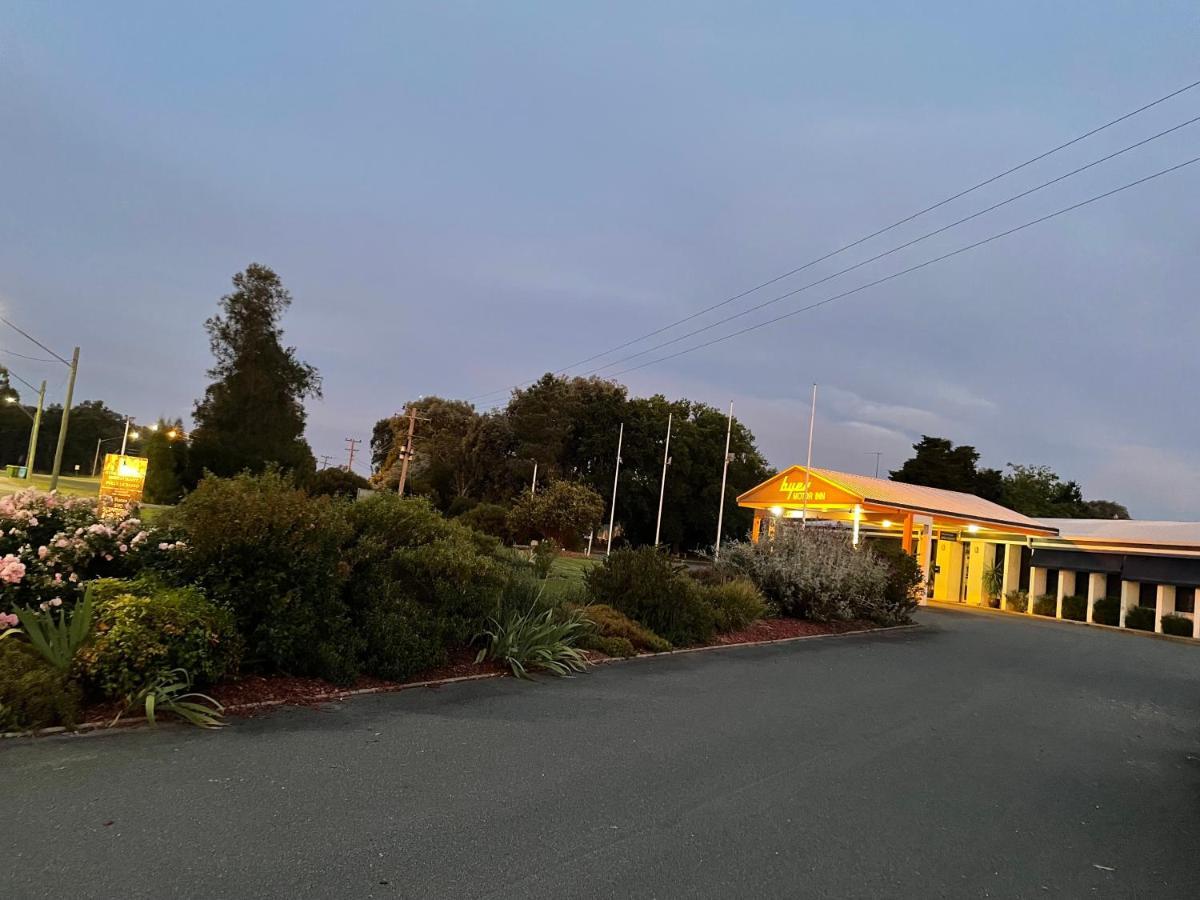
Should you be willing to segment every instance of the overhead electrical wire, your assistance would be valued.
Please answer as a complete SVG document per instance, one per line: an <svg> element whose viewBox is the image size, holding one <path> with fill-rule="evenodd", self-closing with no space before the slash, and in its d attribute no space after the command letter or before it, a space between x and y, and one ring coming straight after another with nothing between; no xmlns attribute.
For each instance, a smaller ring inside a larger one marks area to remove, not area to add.
<svg viewBox="0 0 1200 900"><path fill-rule="evenodd" d="M1087 131L1037 155L842 246L741 292L637 337L556 370L563 374L572 369L621 350L692 320L796 274L909 222L1099 133L1199 86L1200 80L1196 80ZM469 398L468 403L531 384L532 380L515 385L491 390Z"/></svg>
<svg viewBox="0 0 1200 900"><path fill-rule="evenodd" d="M782 301L921 242L1069 178L1167 135L1200 121L1198 116L1086 164L1055 178L1021 192L941 227L926 233L831 274L768 300L673 338L583 373L585 377L619 365L712 329Z"/></svg>
<svg viewBox="0 0 1200 900"><path fill-rule="evenodd" d="M958 248L949 252L803 307L688 348L612 373L612 378L672 359L711 346L815 309L959 255L1073 211L1199 162L1199 155L1176 165L1158 171L1100 194Z"/></svg>
<svg viewBox="0 0 1200 900"><path fill-rule="evenodd" d="M24 360L36 362L40 362L53 363L58 361L51 358L47 358L30 356L13 351L6 348L0 348L0 353L5 353Z"/></svg>

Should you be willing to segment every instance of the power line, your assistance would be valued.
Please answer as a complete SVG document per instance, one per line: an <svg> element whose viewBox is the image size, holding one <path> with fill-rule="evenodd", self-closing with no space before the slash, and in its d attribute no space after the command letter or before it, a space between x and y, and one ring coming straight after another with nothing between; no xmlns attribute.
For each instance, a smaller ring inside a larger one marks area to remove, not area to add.
<svg viewBox="0 0 1200 900"><path fill-rule="evenodd" d="M57 361L56 359L28 356L5 348L0 348L0 353L6 353L24 360L38 362L43 362L52 363Z"/></svg>
<svg viewBox="0 0 1200 900"><path fill-rule="evenodd" d="M881 235L992 183L1029 166L1188 91L1200 86L1200 79L1183 86L1037 155L840 247L735 295L727 298L652 331L559 369L562 373L633 345L749 295ZM470 398L468 403L534 383L530 380L513 386L486 392Z"/></svg>
<svg viewBox="0 0 1200 900"><path fill-rule="evenodd" d="M859 262L773 298L673 338L586 372L585 376L595 374L712 329L789 298L900 251L1009 204L1160 138L1200 121L1198 116L1088 163L1073 170L915 238Z"/></svg>
<svg viewBox="0 0 1200 900"><path fill-rule="evenodd" d="M1183 162L1045 215L907 268L765 321L707 341L614 373L612 378L690 353L812 310L953 257L1114 195L1157 178L1174 172L1200 161L1200 155Z"/></svg>

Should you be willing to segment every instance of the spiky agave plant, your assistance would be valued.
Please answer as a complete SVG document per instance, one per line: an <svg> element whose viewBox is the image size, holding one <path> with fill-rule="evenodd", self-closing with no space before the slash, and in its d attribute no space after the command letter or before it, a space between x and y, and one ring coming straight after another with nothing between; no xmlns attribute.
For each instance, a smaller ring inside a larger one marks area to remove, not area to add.
<svg viewBox="0 0 1200 900"><path fill-rule="evenodd" d="M477 662L489 659L504 662L517 678L529 678L532 670L542 670L558 676L565 676L586 670L587 658L584 652L576 646L577 641L592 630L592 623L578 611L565 612L554 608L539 610L535 607L525 612L509 612L499 620L493 619L482 635L486 640L486 645L477 656Z"/></svg>

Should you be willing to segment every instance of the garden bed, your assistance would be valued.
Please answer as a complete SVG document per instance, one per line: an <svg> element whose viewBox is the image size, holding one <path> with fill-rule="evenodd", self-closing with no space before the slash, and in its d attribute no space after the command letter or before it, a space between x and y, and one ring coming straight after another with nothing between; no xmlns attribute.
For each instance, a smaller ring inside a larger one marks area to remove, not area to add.
<svg viewBox="0 0 1200 900"><path fill-rule="evenodd" d="M446 665L420 673L401 682L363 676L350 685L337 685L319 678L278 675L248 675L212 686L206 692L224 706L226 715L237 718L253 718L273 708L283 706L316 708L360 694L395 692L418 685L432 687L459 680L511 676L509 669L494 661L475 662L475 651L465 648L451 653ZM668 651L664 654L644 653L639 657L664 655L681 650L692 651L810 637L829 636L887 628L867 621L818 622L788 618L769 618L757 621L743 630L721 634L710 643ZM115 704L98 704L87 707L80 731L103 730L116 720L121 708ZM131 726L141 724L144 720L135 708L127 712L117 723ZM621 662L621 657L609 657L597 652L588 652L588 658L595 664ZM63 728L50 728L39 732L47 734L62 733Z"/></svg>

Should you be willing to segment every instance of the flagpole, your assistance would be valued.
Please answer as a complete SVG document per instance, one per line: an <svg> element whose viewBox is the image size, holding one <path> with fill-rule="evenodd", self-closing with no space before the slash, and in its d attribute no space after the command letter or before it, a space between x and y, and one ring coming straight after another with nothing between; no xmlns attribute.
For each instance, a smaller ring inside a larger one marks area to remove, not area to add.
<svg viewBox="0 0 1200 900"><path fill-rule="evenodd" d="M615 507L621 458L621 453L623 438L623 421L620 425L616 458L611 506L610 507L610 520L606 552L606 557L611 554L615 516Z"/></svg>
<svg viewBox="0 0 1200 900"><path fill-rule="evenodd" d="M808 440L807 459L805 468L804 491L802 514L802 528L806 528L808 499L810 491L810 473L812 461L812 453L815 418L815 411L817 396L817 384L813 382Z"/></svg>
<svg viewBox="0 0 1200 900"><path fill-rule="evenodd" d="M720 494L720 500L714 556L714 561L719 560L722 532L727 473L730 460L730 446L733 415L733 403L731 400L729 411Z"/></svg>
<svg viewBox="0 0 1200 900"><path fill-rule="evenodd" d="M665 494L665 479L669 462L669 448L671 433L673 413L669 413L668 422L668 426L664 448L664 454L662 472L662 476L660 486L660 497L656 527L654 546L657 547L659 543L663 505Z"/></svg>

